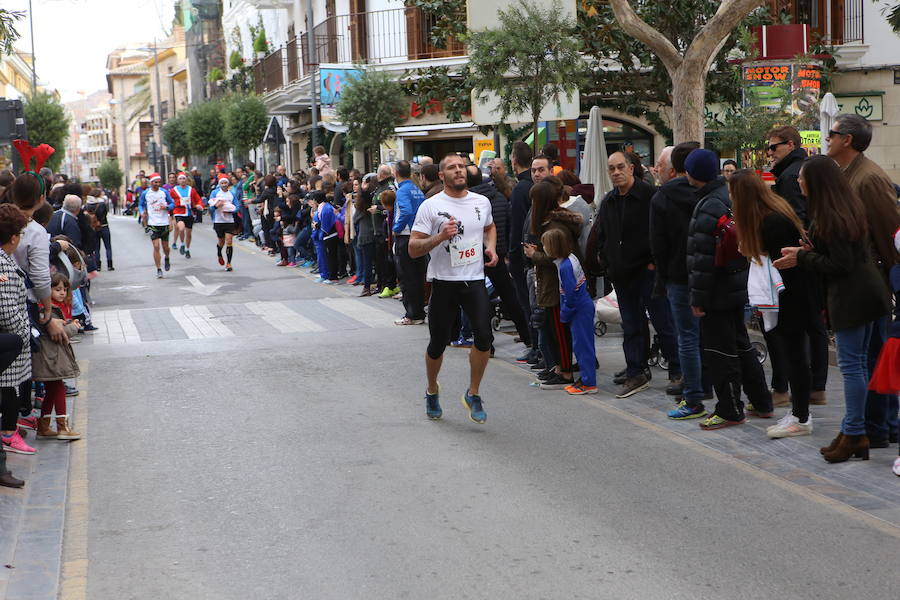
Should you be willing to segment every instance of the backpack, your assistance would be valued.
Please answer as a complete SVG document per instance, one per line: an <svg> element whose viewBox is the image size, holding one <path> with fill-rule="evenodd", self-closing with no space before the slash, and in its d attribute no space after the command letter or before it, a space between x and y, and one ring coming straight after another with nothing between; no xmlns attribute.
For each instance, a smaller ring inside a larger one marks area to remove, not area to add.
<svg viewBox="0 0 900 600"><path fill-rule="evenodd" d="M715 231L715 246L714 265L717 267L730 267L736 260L744 261L744 257L740 254L738 240L736 225L732 211L729 209L727 213L721 216L718 220Z"/></svg>

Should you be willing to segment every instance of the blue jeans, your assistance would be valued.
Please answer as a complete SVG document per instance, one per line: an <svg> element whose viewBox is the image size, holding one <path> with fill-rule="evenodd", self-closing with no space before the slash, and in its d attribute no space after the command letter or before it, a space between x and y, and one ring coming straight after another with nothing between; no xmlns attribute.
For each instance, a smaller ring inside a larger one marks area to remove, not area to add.
<svg viewBox="0 0 900 600"><path fill-rule="evenodd" d="M870 322L856 327L840 330L835 332L837 347L837 357L838 365L842 375L845 399L845 414L840 431L846 435L866 435L865 415L868 379L868 348L873 329L874 323Z"/></svg>
<svg viewBox="0 0 900 600"><path fill-rule="evenodd" d="M645 269L639 276L629 282L613 282L617 295L624 334L623 349L626 360L626 375L630 378L639 375L646 369L650 345L650 334L647 316L648 312L658 335L662 353L669 362L669 377L681 376L681 368L668 300L664 298L653 298L652 294L656 272Z"/></svg>
<svg viewBox="0 0 900 600"><path fill-rule="evenodd" d="M374 278L373 271L374 249L374 243L356 244L356 263L357 267L356 272L358 281L367 286L372 285Z"/></svg>
<svg viewBox="0 0 900 600"><path fill-rule="evenodd" d="M702 375L702 363L700 345L700 320L693 314L690 303L690 290L687 284L667 284L667 294L672 316L672 320L677 337L679 359L683 377L683 397L689 406L701 406L704 393Z"/></svg>
<svg viewBox="0 0 900 600"><path fill-rule="evenodd" d="M242 226L243 230L242 235L245 237L250 237L252 234L252 223L250 209L246 206L242 206L241 212L242 216Z"/></svg>
<svg viewBox="0 0 900 600"><path fill-rule="evenodd" d="M305 261L314 260L314 256L309 250L309 245L311 237L311 227L306 227L296 236L294 245L293 246L299 258Z"/></svg>
<svg viewBox="0 0 900 600"><path fill-rule="evenodd" d="M896 436L898 431L898 398L896 394L880 394L868 390L866 404L866 426L867 434L870 440L883 441L888 440L891 435ZM869 344L868 357L868 373L870 377L877 363L882 348L887 339L889 317L885 316L875 321Z"/></svg>

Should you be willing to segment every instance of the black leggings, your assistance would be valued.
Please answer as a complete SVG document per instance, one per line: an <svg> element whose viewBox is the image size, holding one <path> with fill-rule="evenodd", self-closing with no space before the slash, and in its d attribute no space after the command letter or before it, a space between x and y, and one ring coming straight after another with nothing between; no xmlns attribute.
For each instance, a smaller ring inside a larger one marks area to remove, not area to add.
<svg viewBox="0 0 900 600"><path fill-rule="evenodd" d="M484 280L464 281L451 281L433 280L429 307L428 320L430 336L427 353L430 358L437 359L442 355L451 338L451 332L457 319L459 307L463 309L471 322L474 338L474 347L481 352L488 352L494 339L490 325L489 300Z"/></svg>

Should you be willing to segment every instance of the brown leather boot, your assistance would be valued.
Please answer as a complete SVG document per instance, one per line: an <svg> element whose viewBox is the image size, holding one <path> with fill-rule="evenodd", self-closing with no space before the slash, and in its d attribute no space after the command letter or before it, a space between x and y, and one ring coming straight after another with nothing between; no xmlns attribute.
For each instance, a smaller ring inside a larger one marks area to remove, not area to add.
<svg viewBox="0 0 900 600"><path fill-rule="evenodd" d="M810 405L826 405L827 403L824 389L818 391L812 391L810 394Z"/></svg>
<svg viewBox="0 0 900 600"><path fill-rule="evenodd" d="M830 463L844 462L853 457L865 460L869 460L869 442L866 435L844 435L833 450L823 454L826 461Z"/></svg>
<svg viewBox="0 0 900 600"><path fill-rule="evenodd" d="M63 440L77 440L81 438L81 434L70 429L69 429L67 421L67 415L56 416L57 432L56 439Z"/></svg>
<svg viewBox="0 0 900 600"><path fill-rule="evenodd" d="M836 448L844 434L840 431L837 435L828 446L820 448L820 454L824 454L827 452L832 452Z"/></svg>
<svg viewBox="0 0 900 600"><path fill-rule="evenodd" d="M791 405L791 401L790 394L786 392L782 392L772 391L772 401L773 407L782 407Z"/></svg>
<svg viewBox="0 0 900 600"><path fill-rule="evenodd" d="M48 415L39 418L37 432L37 437L42 438L57 438L57 432L50 427L52 416Z"/></svg>

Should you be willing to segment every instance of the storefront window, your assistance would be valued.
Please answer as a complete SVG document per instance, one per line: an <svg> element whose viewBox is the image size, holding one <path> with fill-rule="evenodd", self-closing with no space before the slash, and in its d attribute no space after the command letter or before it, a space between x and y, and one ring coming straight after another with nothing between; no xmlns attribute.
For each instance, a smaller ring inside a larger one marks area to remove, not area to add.
<svg viewBox="0 0 900 600"><path fill-rule="evenodd" d="M654 158L654 136L649 131L633 124L611 118L604 118L603 123L604 138L608 155L618 151L629 151L637 153L641 158L643 164L649 166L653 164ZM583 156L584 146L586 139L588 118L585 114L578 121L578 134L579 156Z"/></svg>

